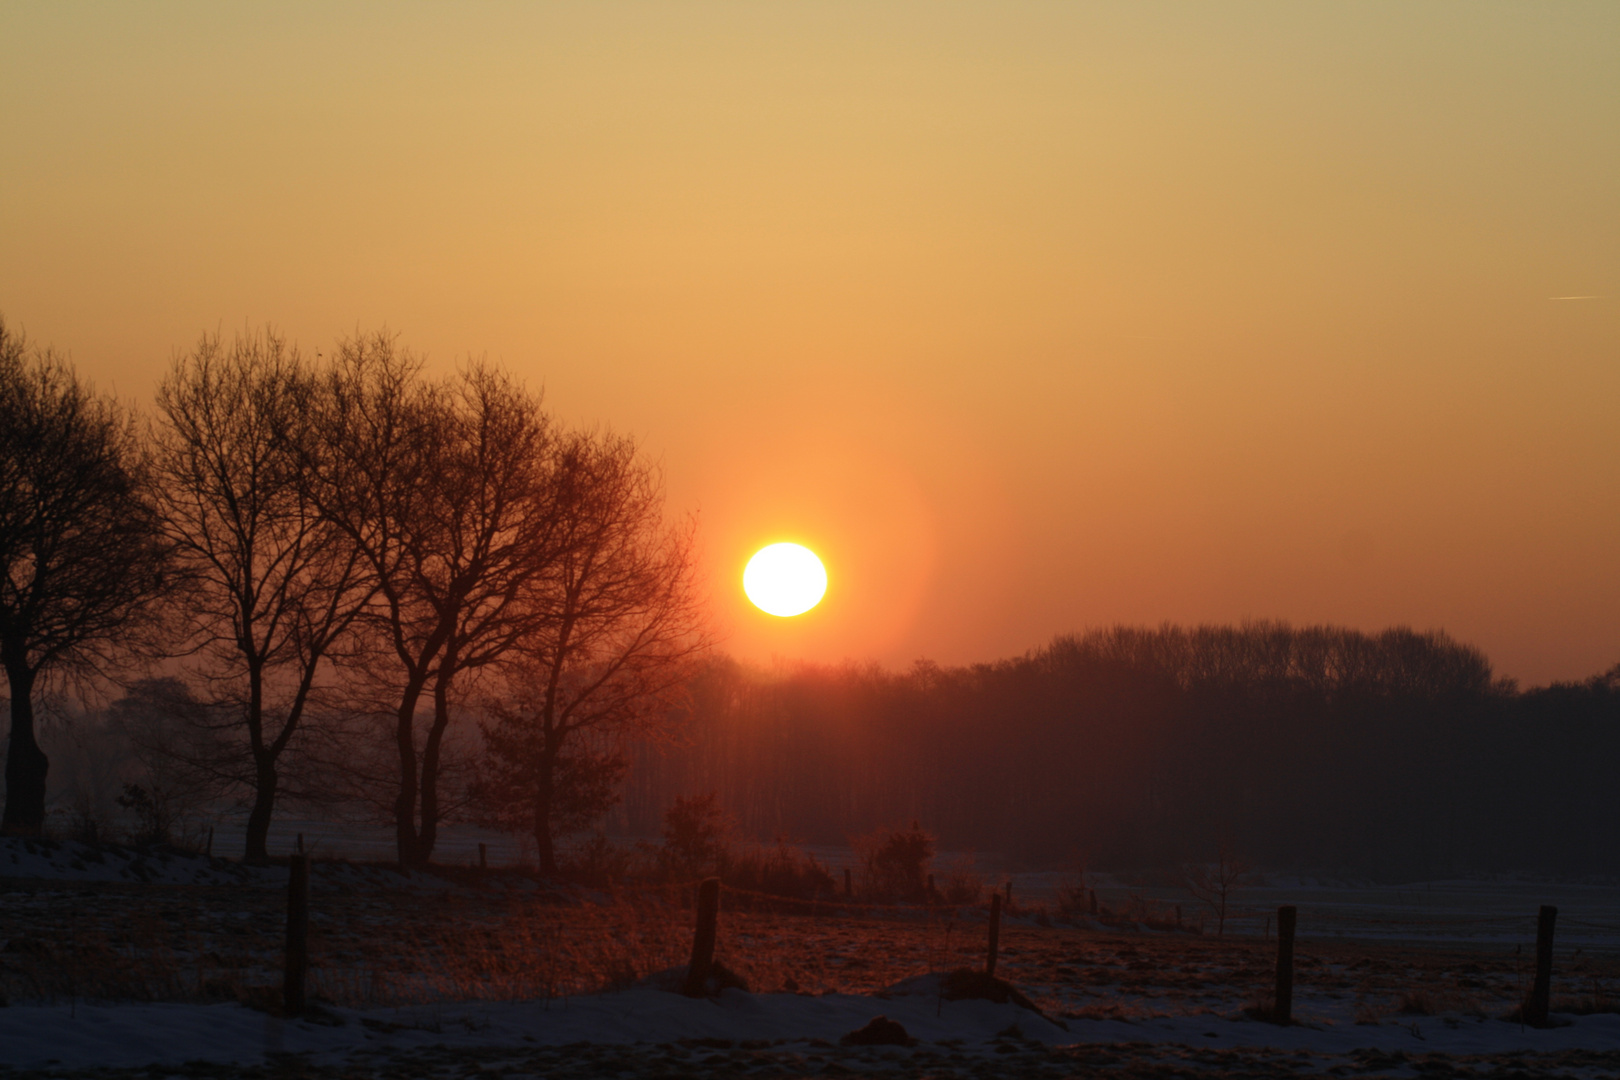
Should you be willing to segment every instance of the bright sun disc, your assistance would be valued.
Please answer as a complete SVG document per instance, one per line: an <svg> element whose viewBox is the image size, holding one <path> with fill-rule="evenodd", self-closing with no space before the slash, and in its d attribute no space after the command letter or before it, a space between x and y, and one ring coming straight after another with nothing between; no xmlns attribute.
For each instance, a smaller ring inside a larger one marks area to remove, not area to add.
<svg viewBox="0 0 1620 1080"><path fill-rule="evenodd" d="M785 542L772 544L760 550L749 561L743 575L743 587L748 598L763 611L779 617L796 616L811 609L822 599L827 587L827 574L819 558L810 550L798 544Z"/></svg>

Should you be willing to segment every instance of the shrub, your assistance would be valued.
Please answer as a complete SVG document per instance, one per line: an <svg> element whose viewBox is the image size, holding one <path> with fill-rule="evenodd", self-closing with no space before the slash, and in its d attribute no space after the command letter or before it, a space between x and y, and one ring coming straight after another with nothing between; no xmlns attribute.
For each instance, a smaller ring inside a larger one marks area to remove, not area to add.
<svg viewBox="0 0 1620 1080"><path fill-rule="evenodd" d="M177 814L162 789L155 787L150 791L142 785L125 783L124 794L117 799L118 805L134 814L137 824L130 839L138 846L170 843Z"/></svg>
<svg viewBox="0 0 1620 1080"><path fill-rule="evenodd" d="M772 895L808 899L835 894L837 888L834 877L825 865L784 838L778 837L773 847L732 856L725 872L726 883L735 888L756 891Z"/></svg>
<svg viewBox="0 0 1620 1080"><path fill-rule="evenodd" d="M664 815L663 846L659 856L666 873L683 878L703 877L721 873L731 859L730 841L734 820L719 806L716 794L712 792L702 795L677 798Z"/></svg>
<svg viewBox="0 0 1620 1080"><path fill-rule="evenodd" d="M986 886L983 878L974 868L972 857L963 856L954 861L946 871L939 885L940 897L948 904L971 905L980 903L983 898Z"/></svg>
<svg viewBox="0 0 1620 1080"><path fill-rule="evenodd" d="M633 851L610 841L603 832L598 831L566 851L561 859L563 876L579 884L596 887L604 887L616 881L623 881L635 873L635 856Z"/></svg>
<svg viewBox="0 0 1620 1080"><path fill-rule="evenodd" d="M1058 913L1061 917L1072 920L1090 915L1089 891L1086 882L1086 869L1083 863L1077 865L1075 872L1072 876L1066 875L1056 883L1056 903Z"/></svg>
<svg viewBox="0 0 1620 1080"><path fill-rule="evenodd" d="M926 876L935 851L933 837L914 821L908 829L880 829L855 840L853 845L860 861L867 893L872 899L889 901L898 900L920 901L927 898Z"/></svg>

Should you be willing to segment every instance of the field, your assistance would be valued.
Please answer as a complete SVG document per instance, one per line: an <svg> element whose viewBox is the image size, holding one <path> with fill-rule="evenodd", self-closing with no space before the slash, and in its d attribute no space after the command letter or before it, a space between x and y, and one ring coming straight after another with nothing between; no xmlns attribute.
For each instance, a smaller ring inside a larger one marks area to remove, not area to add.
<svg viewBox="0 0 1620 1080"><path fill-rule="evenodd" d="M283 871L182 859L148 860L132 881L114 856L117 881L16 877L0 882L0 987L10 1004L0 1023L45 1028L95 1015L103 1027L136 1017L207 1059L230 1024L248 1024L234 1061L336 1075L406 1066L411 1072L689 1075L693 1071L779 1076L878 1068L904 1075L975 1075L990 1067L1043 1076L1118 1070L1127 1075L1299 1072L1614 1075L1620 1072L1620 949L1601 921L1608 890L1512 883L1404 890L1425 899L1379 906L1365 889L1296 884L1272 887L1301 905L1294 1026L1283 1030L1246 1015L1268 1005L1276 947L1242 919L1228 935L1145 929L1123 917L1133 908L1165 914L1170 900L1119 884L1102 890L1117 916L1066 923L1041 904L1038 880L1020 879L1002 932L999 973L1024 990L1054 1025L1011 1005L942 1001L926 975L984 962L985 909L778 904L736 893L724 899L718 956L755 991L712 1006L653 989L659 975L686 962L692 920L688 889L547 890L515 872L456 870L406 879L383 868L317 863L312 896L311 989L329 1026L274 1018L284 917ZM1509 916L1525 891L1565 900L1571 931L1556 953L1554 1007L1567 1026L1541 1032L1507 1021L1531 978L1532 911ZM880 1012L899 1017L925 1042L913 1050L836 1048L835 1039ZM111 1054L50 1053L0 1049L0 1063L26 1067L146 1064ZM179 1049L167 1056L176 1072L208 1073ZM64 848L47 865L71 866ZM162 884L187 876L215 884Z"/></svg>

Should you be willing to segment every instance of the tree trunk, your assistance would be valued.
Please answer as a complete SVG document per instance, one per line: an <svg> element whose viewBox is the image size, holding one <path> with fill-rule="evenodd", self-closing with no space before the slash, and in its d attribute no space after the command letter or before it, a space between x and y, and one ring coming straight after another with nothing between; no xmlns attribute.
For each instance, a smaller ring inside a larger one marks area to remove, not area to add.
<svg viewBox="0 0 1620 1080"><path fill-rule="evenodd" d="M396 718L396 740L400 770L400 782L395 807L397 855L401 868L417 866L418 839L415 824L417 784L416 756L414 742L414 725L415 711L424 680L413 675L406 687Z"/></svg>
<svg viewBox="0 0 1620 1080"><path fill-rule="evenodd" d="M267 835L273 809L277 779L274 755L265 744L263 733L263 662L256 654L244 648L247 653L249 692L246 720L251 754L255 765L254 798L246 829L244 861L252 863L268 862ZM252 605L244 601L241 615L246 622Z"/></svg>
<svg viewBox="0 0 1620 1080"><path fill-rule="evenodd" d="M36 742L32 692L36 672L27 666L24 646L20 645L5 649L4 664L8 681L11 723L5 772L7 789L3 820L0 824L0 833L7 835L39 835L44 823L48 759Z"/></svg>
<svg viewBox="0 0 1620 1080"><path fill-rule="evenodd" d="M247 822L244 861L250 863L267 863L269 858L267 848L267 836L272 817L278 784L278 775L273 762L267 754L262 754L256 764L254 799Z"/></svg>
<svg viewBox="0 0 1620 1080"><path fill-rule="evenodd" d="M434 691L434 718L426 740L422 757L419 800L420 812L420 826L418 834L417 855L421 865L426 865L435 846L437 827L440 815L437 782L441 764L443 735L449 723L448 702L449 676L442 674L444 668L441 664L441 674L436 680ZM447 656L444 664L454 663L454 656Z"/></svg>
<svg viewBox="0 0 1620 1080"><path fill-rule="evenodd" d="M554 788L554 774L557 754L547 738L547 745L542 751L537 772L534 805L534 833L537 845L538 867L541 874L554 877L558 872L550 820Z"/></svg>

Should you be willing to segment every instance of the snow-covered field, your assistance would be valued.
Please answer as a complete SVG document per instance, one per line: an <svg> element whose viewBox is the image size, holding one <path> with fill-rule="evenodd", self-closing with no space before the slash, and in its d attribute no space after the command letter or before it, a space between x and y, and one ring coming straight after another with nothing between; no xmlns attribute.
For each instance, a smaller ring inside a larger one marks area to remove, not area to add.
<svg viewBox="0 0 1620 1080"><path fill-rule="evenodd" d="M186 1075L292 1068L305 1075L781 1075L876 1071L901 1076L1056 1075L1294 1075L1298 1073L1620 1076L1620 893L1600 887L1526 882L1439 882L1395 888L1275 880L1240 897L1250 911L1289 901L1301 907L1294 1025L1283 1029L1245 1016L1269 991L1275 946L1244 924L1226 938L1132 928L1127 922L1064 924L1036 908L1041 879L1014 878L1016 905L1003 930L1000 973L1027 991L1045 1015L1010 1004L943 1000L931 972L982 962L984 911L825 909L813 912L726 909L719 952L758 991L696 1001L659 988L650 974L677 966L689 944L689 913L665 897L550 892L517 875L475 875L465 869L406 877L384 867L318 863L313 882L311 987L321 1005L311 1019L285 1020L261 1011L277 983L285 871L179 855L0 839L0 982L11 1002L0 1010L0 1074L141 1068ZM1560 1026L1538 1031L1504 1019L1528 986L1537 904L1561 907L1553 996ZM838 1040L881 1014L901 1023L916 1046L839 1047ZM1110 907L1176 901L1103 878L1098 892Z"/></svg>
<svg viewBox="0 0 1620 1080"><path fill-rule="evenodd" d="M1338 1060L1354 1061L1358 1050L1378 1050L1383 1056L1553 1054L1582 1049L1608 1051L1620 1065L1620 1015L1583 1017L1568 1026L1541 1032L1489 1019L1450 1024L1438 1019L1360 1028L1318 1023L1287 1028L1208 1015L1139 1020L1068 1020L1061 1028L1018 1006L980 1001L941 1002L924 985L878 995L748 994L729 989L713 1000L695 1000L648 987L547 1003L479 1003L383 1010L324 1009L320 1022L282 1020L234 1005L157 1004L16 1006L0 1011L0 1039L6 1063L23 1068L180 1066L191 1060L256 1065L282 1054L298 1054L317 1064L378 1062L435 1048L471 1050L554 1048L585 1042L628 1048L658 1046L691 1049L768 1051L767 1059L795 1056L891 1058L892 1063L930 1053L936 1058L1004 1060L1005 1047L1044 1058L1046 1048L1099 1044L1130 1045L1130 1052L1152 1061L1174 1048L1300 1055L1319 1066ZM838 1039L881 1015L897 1021L921 1043L914 1049L836 1050Z"/></svg>

